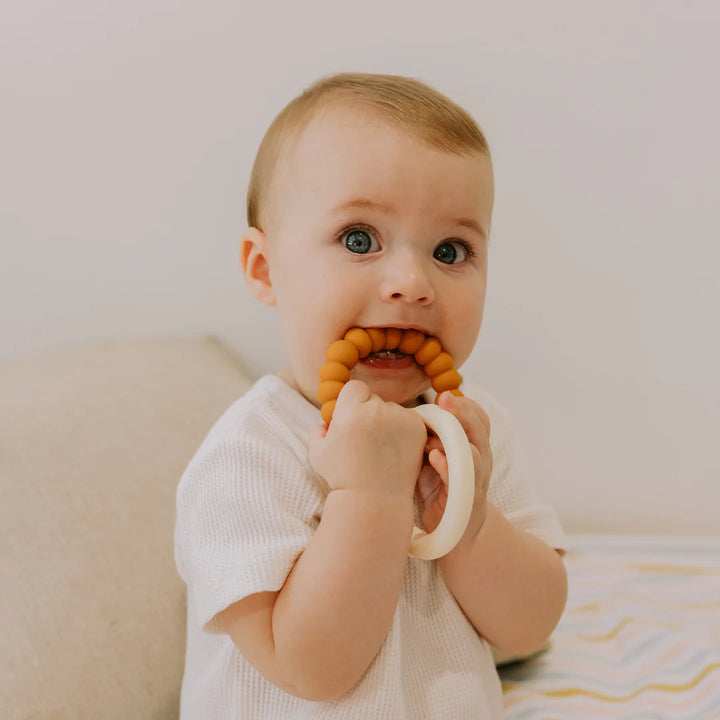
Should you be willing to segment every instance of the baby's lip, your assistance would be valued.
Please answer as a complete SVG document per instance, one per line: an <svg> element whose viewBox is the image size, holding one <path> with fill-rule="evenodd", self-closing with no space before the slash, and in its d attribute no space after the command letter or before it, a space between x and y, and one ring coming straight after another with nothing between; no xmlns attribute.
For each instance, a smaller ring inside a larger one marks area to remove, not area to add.
<svg viewBox="0 0 720 720"><path fill-rule="evenodd" d="M367 326L363 329L377 329L381 330L390 328L394 329L409 330L409 329L418 331L428 336L434 336L434 333L428 329L420 325L414 324L391 323L387 324L380 324L371 326Z"/></svg>

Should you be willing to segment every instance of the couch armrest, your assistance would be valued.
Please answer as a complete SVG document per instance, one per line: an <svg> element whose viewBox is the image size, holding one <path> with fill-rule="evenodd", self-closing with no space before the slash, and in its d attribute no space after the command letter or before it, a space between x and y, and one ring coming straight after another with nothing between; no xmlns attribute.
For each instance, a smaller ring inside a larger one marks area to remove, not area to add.
<svg viewBox="0 0 720 720"><path fill-rule="evenodd" d="M3 597L0 611L3 639L0 651L0 702L3 718L177 718L185 639L185 592L174 566L173 539L176 485L182 471L213 422L250 384L237 359L212 339L120 341L66 349L7 363L0 370L0 581Z"/></svg>

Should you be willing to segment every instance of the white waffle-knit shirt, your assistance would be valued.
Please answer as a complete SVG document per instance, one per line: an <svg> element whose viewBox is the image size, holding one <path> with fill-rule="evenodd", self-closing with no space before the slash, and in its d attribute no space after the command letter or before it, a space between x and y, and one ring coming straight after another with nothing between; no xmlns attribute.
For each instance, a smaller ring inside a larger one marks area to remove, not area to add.
<svg viewBox="0 0 720 720"><path fill-rule="evenodd" d="M337 720L465 720L503 717L501 688L489 646L479 637L449 592L436 562L409 557L394 619L384 644L355 688L336 702L311 702L292 696L270 683L245 660L221 627L216 615L231 604L254 593L279 590L319 524L329 487L308 462L307 439L310 429L322 422L318 409L278 377L267 374L229 408L210 431L183 474L178 487L175 550L177 567L188 588L187 647L181 701L181 720L298 720L326 718ZM553 510L537 501L518 465L508 413L486 394L465 384L462 391L480 403L490 417L493 465L488 497L515 526L536 536L554 548L565 549L565 536Z"/></svg>

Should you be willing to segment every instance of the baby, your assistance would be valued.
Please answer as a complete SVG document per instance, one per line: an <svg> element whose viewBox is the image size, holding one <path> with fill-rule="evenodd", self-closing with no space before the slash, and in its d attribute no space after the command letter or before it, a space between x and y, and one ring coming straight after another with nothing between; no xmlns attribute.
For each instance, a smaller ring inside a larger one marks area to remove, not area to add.
<svg viewBox="0 0 720 720"><path fill-rule="evenodd" d="M470 439L475 475L475 499L465 535L449 554L432 562L407 556L414 524L430 532L438 525L446 501L447 463L441 446L411 407L432 401L429 379L412 357L397 351L373 352L358 363L339 395L330 428L321 421L317 390L327 347L353 327L413 329L437 337L459 367L469 357L481 328L487 277L487 250L493 203L493 172L486 140L473 119L452 101L417 80L389 75L343 74L322 79L293 101L274 119L259 148L248 190L248 228L241 241L241 263L249 293L277 311L288 363L279 374L262 377L213 427L183 475L177 493L176 561L188 589L188 637L180 716L186 719L235 718L436 719L502 718L502 693L490 646L511 654L527 654L543 644L554 628L565 605L564 535L553 511L536 499L518 466L507 413L484 392L464 383L465 398L442 392L438 405L456 416Z"/></svg>

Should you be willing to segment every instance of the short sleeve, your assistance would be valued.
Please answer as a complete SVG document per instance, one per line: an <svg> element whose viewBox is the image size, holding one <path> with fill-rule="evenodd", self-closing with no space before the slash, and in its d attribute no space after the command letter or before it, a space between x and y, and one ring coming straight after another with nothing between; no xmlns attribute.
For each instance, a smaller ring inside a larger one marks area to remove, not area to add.
<svg viewBox="0 0 720 720"><path fill-rule="evenodd" d="M317 524L317 513L323 499L309 481L307 467L291 448L271 433L244 428L233 438L203 446L185 471L178 486L175 537L175 552L178 571L188 586L189 606L195 608L195 617L190 619L211 632L221 631L215 616L231 604L254 593L280 590L296 559L308 543Z"/></svg>
<svg viewBox="0 0 720 720"><path fill-rule="evenodd" d="M488 493L488 498L514 526L537 537L551 547L564 552L567 548L565 535L556 513L553 508L539 500L529 482L523 455L518 446L516 432L509 413L490 396L477 389L472 389L467 394L478 402L487 413L490 419L490 441L493 454L493 468Z"/></svg>

